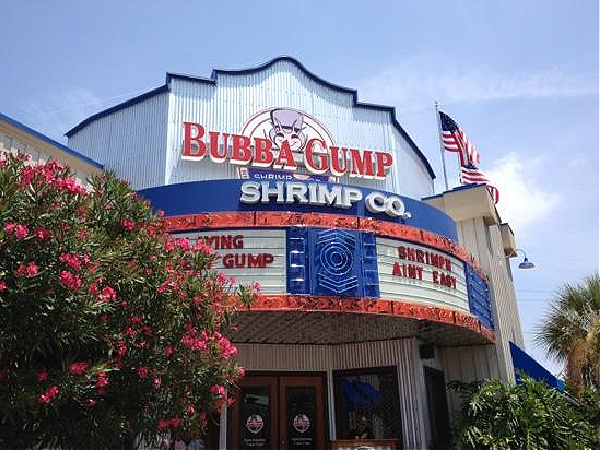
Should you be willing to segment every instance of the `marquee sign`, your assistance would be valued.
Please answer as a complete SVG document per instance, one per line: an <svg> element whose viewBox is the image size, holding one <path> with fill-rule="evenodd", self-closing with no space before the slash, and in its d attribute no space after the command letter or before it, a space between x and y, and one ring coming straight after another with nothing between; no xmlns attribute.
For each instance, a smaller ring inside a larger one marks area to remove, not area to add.
<svg viewBox="0 0 600 450"><path fill-rule="evenodd" d="M469 305L467 283L463 262L458 259L438 250L406 242L401 240L377 237L377 260L380 294L381 298L395 299L448 307L469 311Z"/></svg>
<svg viewBox="0 0 600 450"><path fill-rule="evenodd" d="M199 240L210 247L219 255L220 259L215 265L215 269L235 278L236 282L247 284L257 281L260 285L262 293L280 293L286 291L285 230L233 229L217 231L206 231L193 233L177 234L177 238L187 238L194 244Z"/></svg>
<svg viewBox="0 0 600 450"><path fill-rule="evenodd" d="M191 122L184 122L184 137L182 159L200 161L208 155L211 161L218 164L228 162L235 165L296 171L302 165L312 174L318 175L329 174L339 177L347 174L351 177L373 179L385 179L388 169L393 165L393 154L386 152L340 147L335 145L328 130L318 120L304 112L289 108L274 108L259 112L250 118L244 126L240 134L233 134L215 131L206 131L202 124Z"/></svg>

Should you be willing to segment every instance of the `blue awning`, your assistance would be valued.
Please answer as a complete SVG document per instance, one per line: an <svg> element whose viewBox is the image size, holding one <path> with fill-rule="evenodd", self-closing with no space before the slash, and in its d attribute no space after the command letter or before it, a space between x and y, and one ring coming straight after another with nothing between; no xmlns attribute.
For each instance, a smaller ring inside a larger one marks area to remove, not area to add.
<svg viewBox="0 0 600 450"><path fill-rule="evenodd" d="M560 391L564 391L565 386L564 382L553 375L533 358L520 348L513 342L509 342L510 350L516 377L517 384L519 380L517 372L522 371L530 377L537 380L544 380L550 386Z"/></svg>

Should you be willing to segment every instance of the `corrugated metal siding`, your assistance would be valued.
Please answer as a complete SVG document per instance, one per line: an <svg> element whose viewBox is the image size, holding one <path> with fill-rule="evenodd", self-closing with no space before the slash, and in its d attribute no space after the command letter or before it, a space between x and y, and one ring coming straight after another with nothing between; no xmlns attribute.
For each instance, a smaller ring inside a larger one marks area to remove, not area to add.
<svg viewBox="0 0 600 450"><path fill-rule="evenodd" d="M164 184L165 150L167 139L168 92L165 92L96 120L74 134L69 138L68 145L83 154L104 164L106 169L114 170L119 177L129 180L134 189L140 189Z"/></svg>
<svg viewBox="0 0 600 450"><path fill-rule="evenodd" d="M501 375L499 371L496 347L493 345L484 345L480 346L452 347L441 348L441 351L446 381L457 380L468 382L492 378L499 378ZM458 411L460 408L460 400L458 396L455 392L450 391L448 394L449 407L450 411Z"/></svg>
<svg viewBox="0 0 600 450"><path fill-rule="evenodd" d="M361 343L330 346L320 345L282 345L260 344L238 344L238 362L248 370L301 371L323 371L388 366L397 366L404 448L423 448L424 438L424 410L420 394L424 380L418 376L415 338L399 340Z"/></svg>
<svg viewBox="0 0 600 450"><path fill-rule="evenodd" d="M166 184L203 179L214 179L235 177L236 167L228 164L216 165L207 160L200 162L180 160L181 147L183 140L183 121L201 122L206 129L234 133L239 132L248 118L260 110L273 107L289 107L302 110L314 116L328 127L335 142L339 145L362 149L391 151L397 159L387 180L359 180L342 177L341 182L396 192L418 199L433 193L433 183L420 159L391 124L389 112L353 107L351 95L332 90L311 80L292 63L284 61L273 64L269 69L257 73L241 75L220 75L216 86L179 79L172 79L169 107Z"/></svg>
<svg viewBox="0 0 600 450"><path fill-rule="evenodd" d="M516 296L513 282L507 270L500 229L497 223L489 226L484 223L483 219L477 218L458 223L459 243L473 254L490 278L491 303L495 326L496 346L499 365L499 376L506 381L514 381L514 372L508 342L512 341L523 346L523 337L521 329Z"/></svg>

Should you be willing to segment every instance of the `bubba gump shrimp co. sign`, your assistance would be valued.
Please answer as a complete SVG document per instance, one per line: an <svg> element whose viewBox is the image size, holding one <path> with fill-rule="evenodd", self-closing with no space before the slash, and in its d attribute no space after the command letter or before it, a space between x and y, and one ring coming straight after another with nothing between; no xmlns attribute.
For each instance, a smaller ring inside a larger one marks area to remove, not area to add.
<svg viewBox="0 0 600 450"><path fill-rule="evenodd" d="M232 134L215 131L207 131L200 123L184 122L184 137L182 159L198 161L208 156L213 163L221 164L227 162L241 166L250 165L256 167L296 171L298 165L293 155L302 154L304 166L312 174L330 174L337 177L347 174L351 177L373 179L384 179L393 163L393 157L391 153L380 151L362 150L335 146L328 130L318 120L302 111L288 108L276 108L261 111L250 118L244 126L240 134Z"/></svg>

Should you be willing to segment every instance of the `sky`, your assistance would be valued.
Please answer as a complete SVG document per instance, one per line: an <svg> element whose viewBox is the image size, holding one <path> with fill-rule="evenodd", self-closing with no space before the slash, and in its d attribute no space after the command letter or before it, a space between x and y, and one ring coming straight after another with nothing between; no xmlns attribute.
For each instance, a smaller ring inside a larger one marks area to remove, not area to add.
<svg viewBox="0 0 600 450"><path fill-rule="evenodd" d="M212 1L45 1L3 2L0 35L0 111L61 142L67 142L63 134L89 115L163 84L166 71L208 76L213 68L232 69L252 67L281 55L290 55L301 61L309 70L331 82L357 89L360 101L395 106L398 120L429 159L436 173L436 193L444 189L434 105L434 100L463 127L482 155L481 167L500 190L499 213L514 229L518 245L536 265L536 270L519 271L517 258L511 261L527 351L557 374L561 368L531 341L557 289L566 283L579 283L585 276L598 271L599 241L598 16L598 0L558 1L377 1ZM458 164L451 154L446 160L452 188L457 185Z"/></svg>

